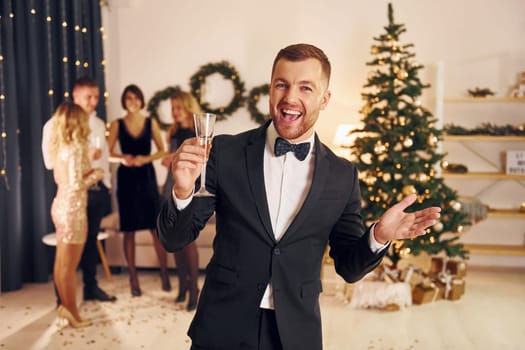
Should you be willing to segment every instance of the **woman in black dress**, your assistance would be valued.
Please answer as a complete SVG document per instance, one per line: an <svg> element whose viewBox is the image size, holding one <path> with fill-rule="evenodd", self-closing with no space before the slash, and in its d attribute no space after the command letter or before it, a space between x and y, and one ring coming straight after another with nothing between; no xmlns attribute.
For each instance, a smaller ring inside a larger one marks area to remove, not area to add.
<svg viewBox="0 0 525 350"><path fill-rule="evenodd" d="M122 107L128 112L125 116L112 122L108 142L111 156L121 158L121 164L117 171L117 199L119 207L120 230L124 235L124 251L130 275L130 284L132 296L138 296L142 295L137 275L135 263L135 230L150 230L155 250L159 260L162 284L162 289L166 291L171 290L167 267L167 256L159 241L155 231L156 221L160 206L160 200L155 171L152 162L165 155L160 129L156 120L144 116L141 111L145 104L142 91L135 85L128 85L124 90L121 97ZM122 152L118 154L114 150L117 138ZM151 154L151 143L153 139L157 149L155 153Z"/></svg>
<svg viewBox="0 0 525 350"><path fill-rule="evenodd" d="M177 91L171 97L172 115L174 122L167 132L167 141L170 146L168 155L163 158L162 164L168 168L167 177L163 189L164 198L168 200L172 194L173 182L169 166L170 166L173 154L183 141L189 138L195 137L193 117L193 113L200 113L200 107L195 99L189 92ZM196 308L199 290L198 289L198 253L196 243L194 241L178 252L174 252L179 282L179 293L175 302L185 302L187 292L189 297L187 308L190 311Z"/></svg>

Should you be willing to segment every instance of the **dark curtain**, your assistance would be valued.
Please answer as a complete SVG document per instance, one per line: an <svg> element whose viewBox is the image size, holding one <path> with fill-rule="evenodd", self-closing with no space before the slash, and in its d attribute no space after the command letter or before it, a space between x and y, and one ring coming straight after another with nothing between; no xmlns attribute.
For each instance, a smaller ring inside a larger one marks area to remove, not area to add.
<svg viewBox="0 0 525 350"><path fill-rule="evenodd" d="M41 151L41 135L43 125L62 101L69 100L74 81L81 76L88 76L99 81L101 96L97 112L105 121L104 70L102 43L103 32L99 0L0 0L0 7L0 161L0 238L1 292L19 289L27 282L48 282L52 268L52 257L50 260L50 249L40 241L45 234L54 231L50 215L50 208L56 189L51 172L44 168Z"/></svg>

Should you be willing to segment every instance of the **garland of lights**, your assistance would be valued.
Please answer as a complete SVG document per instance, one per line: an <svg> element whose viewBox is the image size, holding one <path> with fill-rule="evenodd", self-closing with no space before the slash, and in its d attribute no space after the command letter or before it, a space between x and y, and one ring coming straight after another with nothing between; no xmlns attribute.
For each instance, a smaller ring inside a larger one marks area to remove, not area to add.
<svg viewBox="0 0 525 350"><path fill-rule="evenodd" d="M217 114L217 120L224 120L226 115L231 115L239 108L243 105L244 101L243 95L245 91L244 82L240 80L239 75L235 68L226 61L221 61L216 63L210 63L202 66L190 79L191 93L197 100L203 111L211 113ZM216 108L215 109L211 108L208 102L202 102L202 86L204 85L206 77L215 73L219 73L227 80L232 82L234 89L234 94L232 99L227 106Z"/></svg>
<svg viewBox="0 0 525 350"><path fill-rule="evenodd" d="M525 124L514 126L509 124L500 126L490 123L482 123L481 125L472 129L468 129L463 127L452 124L447 124L444 126L444 130L447 134L452 135L480 135L503 136L525 136Z"/></svg>
<svg viewBox="0 0 525 350"><path fill-rule="evenodd" d="M269 84L263 84L252 89L247 99L247 107L252 119L256 121L257 123L261 125L265 122L270 119L270 114L264 114L257 109L257 105L260 99L261 95L269 95Z"/></svg>
<svg viewBox="0 0 525 350"><path fill-rule="evenodd" d="M170 86L162 90L156 92L152 98L149 101L146 108L150 116L156 119L161 129L165 130L172 124L168 123L161 122L158 112L158 108L160 103L164 100L168 99L176 92L182 91L178 85L176 86Z"/></svg>

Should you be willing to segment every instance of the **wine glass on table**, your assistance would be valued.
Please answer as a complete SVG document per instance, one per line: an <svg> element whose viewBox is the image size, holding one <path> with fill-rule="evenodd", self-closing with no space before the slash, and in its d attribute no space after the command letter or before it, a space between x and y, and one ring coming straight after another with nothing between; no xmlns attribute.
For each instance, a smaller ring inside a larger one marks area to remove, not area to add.
<svg viewBox="0 0 525 350"><path fill-rule="evenodd" d="M208 156L210 149L211 143L214 133L214 127L216 119L216 115L211 113L195 113L194 116L194 120L196 136L198 139L199 145L203 148L205 152L204 161L202 165L201 178L201 182L200 189L193 195L199 197L206 197L213 196L215 195L207 191L205 186L206 176L206 168Z"/></svg>

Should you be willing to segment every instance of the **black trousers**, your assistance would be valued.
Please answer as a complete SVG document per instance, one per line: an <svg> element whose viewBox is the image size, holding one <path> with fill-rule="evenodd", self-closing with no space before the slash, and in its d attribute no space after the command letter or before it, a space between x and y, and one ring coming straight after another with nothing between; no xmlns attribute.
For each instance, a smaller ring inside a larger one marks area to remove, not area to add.
<svg viewBox="0 0 525 350"><path fill-rule="evenodd" d="M259 332L259 350L282 350L282 347L276 321L275 312L274 310L265 309L261 309L261 314Z"/></svg>
<svg viewBox="0 0 525 350"><path fill-rule="evenodd" d="M93 288L97 286L96 274L96 270L99 259L97 247L97 236L100 230L100 223L103 217L107 215L111 212L111 198L110 193L106 186L101 182L99 182L98 189L92 189L88 190L88 199L87 212L88 230L87 239L79 265L83 273L83 278L84 288L89 289Z"/></svg>
<svg viewBox="0 0 525 350"><path fill-rule="evenodd" d="M277 326L275 314L274 310L264 309L260 309L259 335L259 339L258 350L282 350L282 346ZM211 348L206 348L195 345L192 344L190 350L215 350Z"/></svg>

